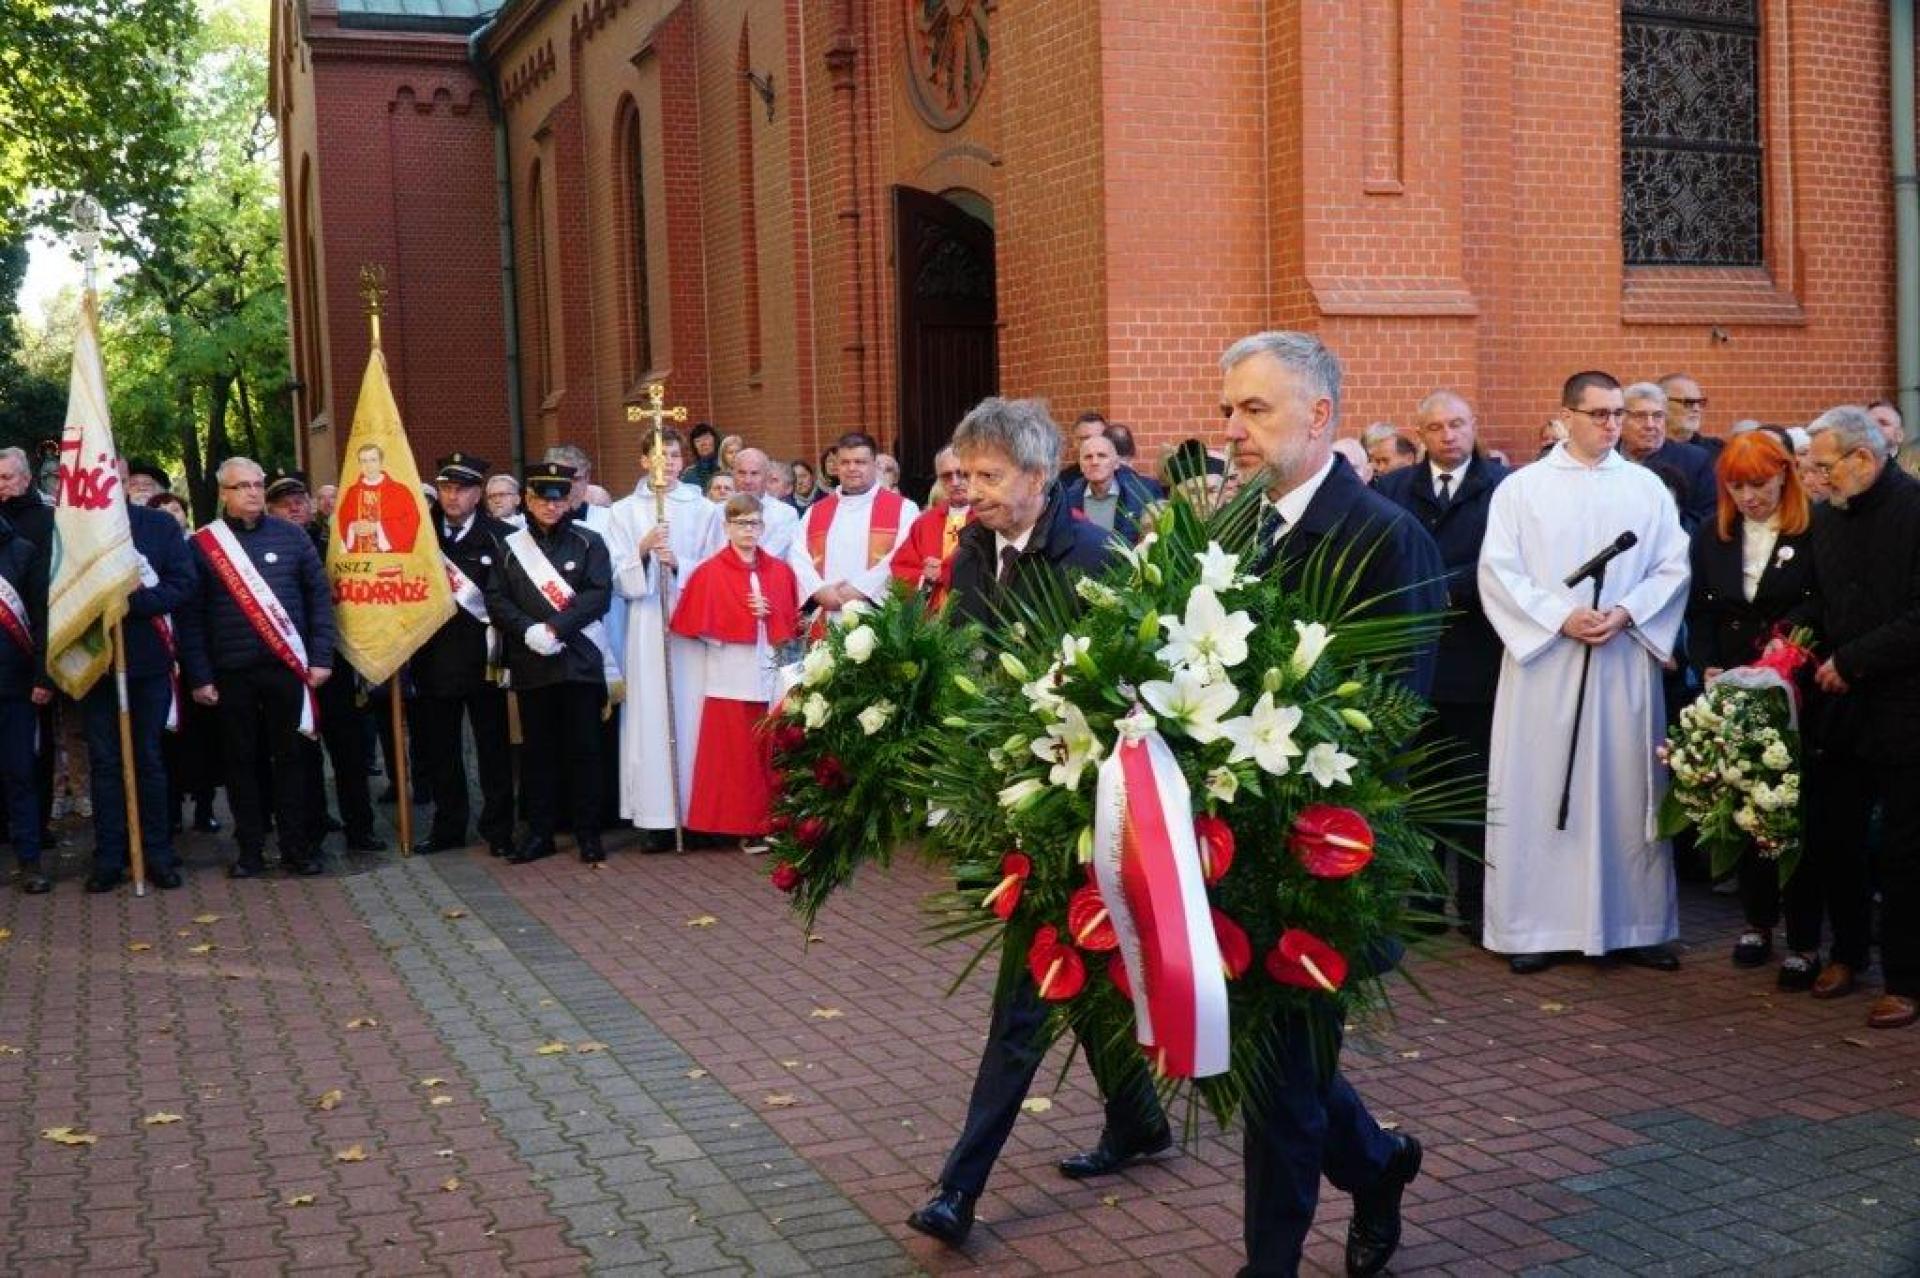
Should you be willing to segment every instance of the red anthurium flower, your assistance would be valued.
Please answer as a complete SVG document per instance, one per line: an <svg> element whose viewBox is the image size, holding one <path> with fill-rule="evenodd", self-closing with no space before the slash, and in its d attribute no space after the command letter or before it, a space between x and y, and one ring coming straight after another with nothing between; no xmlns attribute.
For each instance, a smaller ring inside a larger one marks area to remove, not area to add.
<svg viewBox="0 0 1920 1278"><path fill-rule="evenodd" d="M1039 929L1029 950L1028 963L1040 997L1049 1001L1066 1001L1078 995L1084 987L1086 976L1084 962L1072 945L1063 941L1054 927L1048 925Z"/></svg>
<svg viewBox="0 0 1920 1278"><path fill-rule="evenodd" d="M1130 981L1122 954L1116 953L1108 960L1107 971L1108 977L1123 996L1130 1000L1133 996Z"/></svg>
<svg viewBox="0 0 1920 1278"><path fill-rule="evenodd" d="M1023 885L1031 869L1030 859L1022 853L1013 852L1005 855L1001 863L1002 880L983 898L982 908L990 909L1002 920L1009 919L1020 898Z"/></svg>
<svg viewBox="0 0 1920 1278"><path fill-rule="evenodd" d="M1077 890L1069 900L1068 911L1068 926L1073 942L1089 951L1102 952L1117 950L1119 942L1111 917L1097 888L1090 884Z"/></svg>
<svg viewBox="0 0 1920 1278"><path fill-rule="evenodd" d="M824 755L813 764L813 775L817 783L827 790L837 790L843 788L849 780L843 766L837 758L831 755Z"/></svg>
<svg viewBox="0 0 1920 1278"><path fill-rule="evenodd" d="M1218 909L1214 908L1210 911L1215 934L1227 980L1237 979L1247 971L1252 961L1251 943L1244 929Z"/></svg>
<svg viewBox="0 0 1920 1278"><path fill-rule="evenodd" d="M827 831L826 821L817 816L809 816L798 822L793 831L794 840L799 846L809 849L813 848L824 838Z"/></svg>
<svg viewBox="0 0 1920 1278"><path fill-rule="evenodd" d="M1301 929L1286 929L1264 963L1268 973L1278 983L1335 994L1344 983L1348 969L1347 960L1323 940Z"/></svg>
<svg viewBox="0 0 1920 1278"><path fill-rule="evenodd" d="M1224 877L1233 860L1235 849L1234 835L1228 824L1217 816L1199 814L1194 821L1194 829L1202 864L1204 880L1208 885L1217 884Z"/></svg>
<svg viewBox="0 0 1920 1278"><path fill-rule="evenodd" d="M793 893L802 882L802 876L798 868L788 862L776 865L771 874L772 885L782 892Z"/></svg>
<svg viewBox="0 0 1920 1278"><path fill-rule="evenodd" d="M1294 854L1312 876L1331 879L1349 877L1365 867L1373 857L1374 838L1370 826L1361 814L1351 809L1316 804L1304 808L1295 820L1289 842Z"/></svg>

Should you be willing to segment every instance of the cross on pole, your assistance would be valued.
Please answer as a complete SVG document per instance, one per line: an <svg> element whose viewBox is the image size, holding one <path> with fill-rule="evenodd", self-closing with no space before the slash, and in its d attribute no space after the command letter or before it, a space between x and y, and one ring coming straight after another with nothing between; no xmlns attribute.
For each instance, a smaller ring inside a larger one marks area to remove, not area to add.
<svg viewBox="0 0 1920 1278"><path fill-rule="evenodd" d="M664 427L666 422L685 423L689 412L684 406L666 407L664 383L652 382L646 386L647 405L630 404L626 409L626 420L636 423L650 420L653 433L653 445L649 457L650 483L657 497L663 495L667 486L665 470Z"/></svg>
<svg viewBox="0 0 1920 1278"><path fill-rule="evenodd" d="M378 264L362 264L359 274L359 290L364 300L371 327L372 346L377 349L381 346L380 321L384 297L387 292L384 267Z"/></svg>

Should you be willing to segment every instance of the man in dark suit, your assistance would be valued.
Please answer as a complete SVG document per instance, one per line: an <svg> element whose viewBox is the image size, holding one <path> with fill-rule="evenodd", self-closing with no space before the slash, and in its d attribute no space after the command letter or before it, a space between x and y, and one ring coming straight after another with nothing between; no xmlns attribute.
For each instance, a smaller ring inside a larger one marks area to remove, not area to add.
<svg viewBox="0 0 1920 1278"><path fill-rule="evenodd" d="M1239 340L1223 356L1222 411L1237 470L1256 472L1267 484L1258 528L1265 551L1255 559L1260 571L1277 572L1290 587L1305 579L1320 549L1352 552L1353 601L1371 615L1439 612L1445 607L1443 562L1434 541L1412 516L1368 487L1332 451L1338 420L1342 370L1337 356L1310 334L1265 331ZM1323 1175L1354 1198L1345 1258L1349 1275L1373 1275L1383 1270L1401 1239L1401 1194L1419 1171L1423 1149L1413 1137L1383 1131L1332 1060L1315 1051L1315 1040L1338 1044L1342 1027L1339 1007L1329 1001L1310 1012L1282 1019L1273 1025L1272 1067L1251 1082L1246 1106L1244 1230L1247 1252L1245 1275L1296 1274ZM1431 648L1418 656L1404 677L1422 695L1432 686Z"/></svg>
<svg viewBox="0 0 1920 1278"><path fill-rule="evenodd" d="M1708 399L1696 379L1685 373L1669 373L1659 378L1657 384L1667 397L1666 433L1669 440L1698 448L1706 453L1710 461L1717 461L1725 440L1704 434L1703 427Z"/></svg>
<svg viewBox="0 0 1920 1278"><path fill-rule="evenodd" d="M949 616L993 627L1005 602L1104 568L1113 555L1106 532L1073 516L1054 485L1061 440L1041 401L988 398L975 407L961 423L950 445L966 470L975 521L962 531L953 559ZM1042 1057L1036 1041L1049 1012L1021 963L1015 984L997 1004L960 1136L948 1158L933 1197L908 1218L911 1228L956 1247L966 1238L989 1173L1012 1128ZM1140 1053L1131 1046L1082 1043L1106 1102L1106 1124L1096 1149L1063 1160L1058 1170L1073 1180L1106 1174L1170 1147L1171 1135Z"/></svg>
<svg viewBox="0 0 1920 1278"><path fill-rule="evenodd" d="M1656 383L1640 382L1624 388L1626 416L1619 439L1619 450L1626 459L1651 469L1670 471L1684 481L1684 498L1677 502L1683 529L1690 535L1698 526L1713 519L1717 509L1717 487L1713 472L1714 457L1706 449L1689 443L1676 443L1667 435L1668 395Z"/></svg>
<svg viewBox="0 0 1920 1278"><path fill-rule="evenodd" d="M1485 616L1479 597L1477 566L1493 490L1509 475L1507 466L1480 455L1476 447L1477 421L1469 402L1451 390L1435 390L1420 403L1416 423L1426 454L1425 463L1386 474L1376 481L1376 490L1414 516L1436 541L1446 572L1446 606L1451 614L1438 643L1432 695L1434 714L1425 735L1451 757L1449 775L1485 781L1502 647ZM1463 933L1479 941L1484 891L1484 825L1476 823L1455 832L1466 853L1457 860L1457 912ZM1435 852L1444 864L1447 849L1436 844Z"/></svg>
<svg viewBox="0 0 1920 1278"><path fill-rule="evenodd" d="M159 510L129 504L128 515L133 545L141 561L141 585L131 593L122 627L126 652L126 690L144 862L149 879L161 890L177 889L183 882L171 832L171 810L162 742L176 694L173 673L177 653L171 614L195 596L198 584L191 550L173 517ZM96 836L92 871L85 888L94 894L110 891L125 880L129 857L129 830L118 727L119 699L115 678L102 677L82 701ZM127 463L119 463L125 483Z"/></svg>
<svg viewBox="0 0 1920 1278"><path fill-rule="evenodd" d="M413 655L410 665L416 689L413 719L418 748L436 808L429 837L412 850L424 854L467 846L470 807L461 728L463 715L472 725L483 801L478 829L494 855L505 857L512 849L514 810L506 694L488 668L499 655L488 650L498 642L486 608L485 590L514 528L479 511L488 468L485 460L457 451L439 461L434 483L439 497L431 519L455 589L455 614Z"/></svg>

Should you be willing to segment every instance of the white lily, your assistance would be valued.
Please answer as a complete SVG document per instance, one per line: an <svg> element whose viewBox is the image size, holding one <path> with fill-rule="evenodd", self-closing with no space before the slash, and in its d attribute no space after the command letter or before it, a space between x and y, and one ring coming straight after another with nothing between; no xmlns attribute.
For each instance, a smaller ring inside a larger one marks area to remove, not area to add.
<svg viewBox="0 0 1920 1278"><path fill-rule="evenodd" d="M821 642L814 645L807 650L801 661L802 684L807 687L816 687L830 679L835 667L835 658L828 644Z"/></svg>
<svg viewBox="0 0 1920 1278"><path fill-rule="evenodd" d="M1237 571L1241 556L1226 553L1218 542L1210 541L1205 551L1195 556L1200 568L1200 583L1216 591L1225 591L1233 588L1242 581Z"/></svg>
<svg viewBox="0 0 1920 1278"><path fill-rule="evenodd" d="M1045 783L1033 778L1026 778L1004 788L998 792L998 801L1000 806L1015 811L1021 810L1035 800L1047 788Z"/></svg>
<svg viewBox="0 0 1920 1278"><path fill-rule="evenodd" d="M1335 744L1323 742L1312 747L1307 751L1302 764L1303 769L1324 788L1330 788L1336 784L1352 785L1351 767L1358 762L1356 757L1342 752Z"/></svg>
<svg viewBox="0 0 1920 1278"><path fill-rule="evenodd" d="M1122 602L1119 594L1110 587L1090 577L1081 577L1075 584L1076 593L1089 604L1097 608L1110 609L1118 608Z"/></svg>
<svg viewBox="0 0 1920 1278"><path fill-rule="evenodd" d="M831 704L818 692L809 694L801 705L804 725L808 730L817 729L826 723L831 713Z"/></svg>
<svg viewBox="0 0 1920 1278"><path fill-rule="evenodd" d="M1276 706L1271 693L1263 693L1249 714L1220 724L1222 734L1236 746L1228 761L1233 763L1251 759L1264 771L1277 776L1287 774L1291 767L1290 760L1302 753L1291 734L1303 718L1303 711L1297 706Z"/></svg>
<svg viewBox="0 0 1920 1278"><path fill-rule="evenodd" d="M890 701L882 700L871 705L857 716L857 720L866 735L873 735L880 731L891 719L895 712L895 707Z"/></svg>
<svg viewBox="0 0 1920 1278"><path fill-rule="evenodd" d="M844 648L847 658L856 664L865 664L872 656L877 646L877 636L871 627L863 624L848 632L845 637Z"/></svg>
<svg viewBox="0 0 1920 1278"><path fill-rule="evenodd" d="M1048 726L1045 737L1034 741L1030 748L1035 756L1052 764L1048 779L1054 784L1070 790L1077 788L1085 767L1101 758L1103 748L1092 732L1082 711L1070 702L1062 705L1060 721Z"/></svg>
<svg viewBox="0 0 1920 1278"><path fill-rule="evenodd" d="M1334 636L1320 622L1304 623L1297 620L1293 623L1297 634L1297 643L1289 662L1289 670L1296 679L1305 677L1313 668Z"/></svg>
<svg viewBox="0 0 1920 1278"><path fill-rule="evenodd" d="M1027 696L1035 711L1044 717L1057 718L1066 702L1057 690L1060 681L1061 667L1056 663L1038 678L1022 684L1022 692Z"/></svg>
<svg viewBox="0 0 1920 1278"><path fill-rule="evenodd" d="M1212 589L1199 584L1189 594L1183 619L1161 617L1161 625L1167 632L1168 642L1156 654L1157 658L1171 667L1192 669L1211 682L1224 679L1226 670L1246 660L1248 653L1247 638L1254 628L1254 622L1244 610L1228 614Z"/></svg>
<svg viewBox="0 0 1920 1278"><path fill-rule="evenodd" d="M1140 694L1158 715L1181 728L1191 739L1203 745L1221 738L1220 718L1231 711L1238 699L1238 689L1228 680L1209 680L1189 669L1174 670L1171 681L1150 681L1141 685Z"/></svg>
<svg viewBox="0 0 1920 1278"><path fill-rule="evenodd" d="M1157 727L1156 719L1143 708L1135 705L1127 715L1115 720L1115 728L1122 741L1136 742L1142 739Z"/></svg>
<svg viewBox="0 0 1920 1278"><path fill-rule="evenodd" d="M1241 785L1237 775L1231 768L1219 767L1208 772L1205 779L1206 792L1211 797L1224 804L1232 804Z"/></svg>
<svg viewBox="0 0 1920 1278"><path fill-rule="evenodd" d="M1137 580L1145 575L1151 549L1158 539L1157 533L1149 532L1141 538L1139 542L1132 547L1120 546L1117 551L1131 567L1133 577Z"/></svg>

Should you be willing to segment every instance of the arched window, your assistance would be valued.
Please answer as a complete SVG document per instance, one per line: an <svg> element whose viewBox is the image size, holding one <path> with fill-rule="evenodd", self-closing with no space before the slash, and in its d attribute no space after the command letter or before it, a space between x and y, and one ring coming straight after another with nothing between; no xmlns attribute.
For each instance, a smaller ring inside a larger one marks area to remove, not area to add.
<svg viewBox="0 0 1920 1278"><path fill-rule="evenodd" d="M535 349L535 389L538 397L543 403L556 389L552 348L548 253L543 170L537 159L531 168L528 187L528 230L534 298L531 335Z"/></svg>
<svg viewBox="0 0 1920 1278"><path fill-rule="evenodd" d="M748 75L751 70L749 25L743 20L738 49L736 72L736 129L739 167L740 245L739 275L742 282L748 374L758 374L762 365L762 339L757 236L757 206L753 138L752 87Z"/></svg>
<svg viewBox="0 0 1920 1278"><path fill-rule="evenodd" d="M651 327L649 262L644 159L640 114L631 97L623 101L616 133L618 141L617 171L623 200L623 241L626 312L626 350L629 381L635 382L655 368Z"/></svg>

